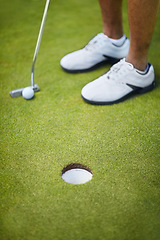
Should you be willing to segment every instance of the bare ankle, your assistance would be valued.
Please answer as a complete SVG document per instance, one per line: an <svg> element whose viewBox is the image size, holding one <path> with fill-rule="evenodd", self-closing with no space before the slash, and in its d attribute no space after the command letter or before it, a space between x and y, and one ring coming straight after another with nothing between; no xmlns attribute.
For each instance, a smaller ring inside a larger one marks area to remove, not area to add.
<svg viewBox="0 0 160 240"><path fill-rule="evenodd" d="M103 31L106 36L113 39L120 39L123 35L123 30L119 30L118 28L118 31L115 31L115 30L111 28L112 29L108 29L104 28Z"/></svg>
<svg viewBox="0 0 160 240"><path fill-rule="evenodd" d="M128 62L132 64L137 70L144 71L145 70L148 63L147 59L134 58L130 58L128 55L126 58L126 62Z"/></svg>

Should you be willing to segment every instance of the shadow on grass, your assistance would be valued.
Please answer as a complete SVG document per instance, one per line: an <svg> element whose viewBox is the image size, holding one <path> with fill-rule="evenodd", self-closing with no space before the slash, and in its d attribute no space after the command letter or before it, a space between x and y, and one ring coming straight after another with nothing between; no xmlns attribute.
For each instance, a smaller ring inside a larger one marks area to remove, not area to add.
<svg viewBox="0 0 160 240"><path fill-rule="evenodd" d="M155 80L156 84L155 88L158 89L156 88L160 88L160 73L159 73L155 71Z"/></svg>

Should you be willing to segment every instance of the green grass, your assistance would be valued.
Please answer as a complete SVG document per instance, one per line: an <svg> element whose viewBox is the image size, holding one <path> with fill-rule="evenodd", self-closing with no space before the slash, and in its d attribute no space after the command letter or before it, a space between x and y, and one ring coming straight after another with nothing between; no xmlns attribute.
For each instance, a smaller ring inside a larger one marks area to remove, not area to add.
<svg viewBox="0 0 160 240"><path fill-rule="evenodd" d="M0 70L1 90L1 191L1 214L0 235L2 240L91 240L158 240L160 235L160 104L160 20L160 13L157 21L149 53L149 60L154 66L156 74L156 88L152 92L128 100L128 101L110 106L94 106L87 104L81 99L80 92L83 86L108 70L110 66L103 67L93 72L81 74L68 74L62 71L59 65L59 61L64 55L85 45L91 37L102 30L101 18L98 1L86 1L71 0L51 1L41 46L36 65L35 74L36 83L42 88L33 100L27 101L22 98L12 99L9 95L9 91L18 88L28 86L30 82L30 70L34 51L45 1L31 0L0 0L0 58L1 66ZM93 180L83 185L73 185L65 183L60 176L62 168L72 162L79 162L90 167L93 172ZM123 11L124 31L129 37L129 31L127 17L127 5L124 1Z"/></svg>

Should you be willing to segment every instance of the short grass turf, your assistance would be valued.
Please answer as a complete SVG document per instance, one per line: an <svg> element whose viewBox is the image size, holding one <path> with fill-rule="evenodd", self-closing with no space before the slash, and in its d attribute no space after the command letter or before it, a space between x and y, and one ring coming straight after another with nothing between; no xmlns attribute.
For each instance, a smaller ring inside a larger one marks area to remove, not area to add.
<svg viewBox="0 0 160 240"><path fill-rule="evenodd" d="M158 17L149 54L149 61L154 65L156 74L156 87L152 92L132 98L125 102L109 106L95 106L87 104L81 99L80 92L83 86L99 76L109 69L109 65L104 66L92 72L80 74L67 74L60 68L59 61L67 53L82 47L97 33L102 31L101 16L98 1L59 0L51 1L41 46L36 65L35 74L36 83L42 88L33 100L27 101L20 97L14 99L9 96L9 91L30 85L30 70L45 1L35 0L0 0L0 52L1 70L0 68L1 92L1 186L0 202L1 210L0 239L5 240L104 240L160 240L160 82L160 13ZM79 162L90 167L93 172L93 180L83 185L74 185L66 183L61 179L61 171L63 167L72 162ZM127 9L126 1L124 1L123 12L124 32L129 36Z"/></svg>

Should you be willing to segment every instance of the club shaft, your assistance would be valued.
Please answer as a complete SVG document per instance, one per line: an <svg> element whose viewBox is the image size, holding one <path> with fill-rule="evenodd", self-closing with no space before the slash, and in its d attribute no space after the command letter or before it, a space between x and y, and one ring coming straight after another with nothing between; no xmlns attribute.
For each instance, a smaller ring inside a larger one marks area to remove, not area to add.
<svg viewBox="0 0 160 240"><path fill-rule="evenodd" d="M50 0L46 0L46 2L45 7L42 19L40 28L39 33L37 40L37 41L34 54L32 63L31 72L31 86L34 86L34 70L36 61L40 46L43 33L45 23L47 15L48 8L49 6Z"/></svg>

